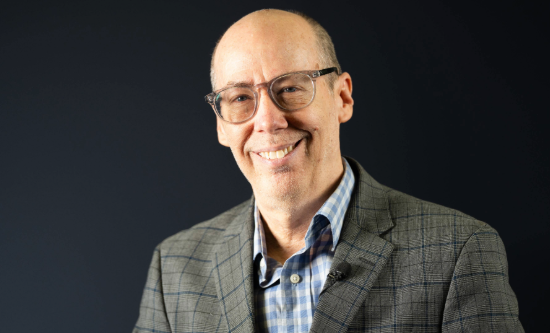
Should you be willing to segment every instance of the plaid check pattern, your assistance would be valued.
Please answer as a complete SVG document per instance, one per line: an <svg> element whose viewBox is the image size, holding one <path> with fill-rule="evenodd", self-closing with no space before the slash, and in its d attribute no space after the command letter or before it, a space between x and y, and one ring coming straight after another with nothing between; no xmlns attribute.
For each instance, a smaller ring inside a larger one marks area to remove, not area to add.
<svg viewBox="0 0 550 333"><path fill-rule="evenodd" d="M344 174L337 188L314 216L306 233L304 247L288 259L283 265L268 256L262 219L257 206L255 204L254 215L255 226L253 259L255 259L257 276L259 288L255 289L256 328L258 332L284 333L289 332L309 332L320 294L328 274L341 231L345 213L348 207L355 180L352 170L347 161L343 157ZM299 283L293 283L290 279L293 274L297 274L300 278Z"/></svg>
<svg viewBox="0 0 550 333"><path fill-rule="evenodd" d="M346 157L355 175L355 183L333 259L332 268L345 261L352 267L346 279L323 287L309 332L445 332L524 332L518 317L518 304L509 280L506 253L501 238L492 227L461 212L415 198L382 185L375 180L354 160ZM253 198L213 218L169 237L155 249L145 285L138 318L133 333L148 332L252 332L256 331L254 291L258 286L253 264L254 202Z"/></svg>

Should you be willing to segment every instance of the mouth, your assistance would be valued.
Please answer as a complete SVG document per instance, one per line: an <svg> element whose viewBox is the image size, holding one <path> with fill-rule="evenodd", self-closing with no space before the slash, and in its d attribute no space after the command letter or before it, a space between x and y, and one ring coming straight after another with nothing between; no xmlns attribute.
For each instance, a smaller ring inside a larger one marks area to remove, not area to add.
<svg viewBox="0 0 550 333"><path fill-rule="evenodd" d="M256 152L256 154L260 156L264 159L271 160L279 160L284 158L294 150L299 145L302 140L302 139L295 143L284 148L276 151L272 151Z"/></svg>

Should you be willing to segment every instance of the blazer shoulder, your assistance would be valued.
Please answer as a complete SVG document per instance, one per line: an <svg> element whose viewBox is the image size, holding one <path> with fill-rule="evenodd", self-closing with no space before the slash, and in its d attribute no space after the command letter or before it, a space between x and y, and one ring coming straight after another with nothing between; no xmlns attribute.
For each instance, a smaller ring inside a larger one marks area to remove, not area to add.
<svg viewBox="0 0 550 333"><path fill-rule="evenodd" d="M432 228L434 227L442 229L471 235L478 230L491 230L497 233L493 228L486 223L479 220L458 210L420 199L382 185L387 195L390 216L394 224L398 228L408 228L412 224L425 224L425 227Z"/></svg>
<svg viewBox="0 0 550 333"><path fill-rule="evenodd" d="M182 243L186 243L190 241L194 241L207 240L212 245L213 245L223 242L225 232L237 218L243 215L243 214L252 203L252 198L208 220L198 223L190 228L181 231L163 240L156 248L162 251L173 248L175 244Z"/></svg>

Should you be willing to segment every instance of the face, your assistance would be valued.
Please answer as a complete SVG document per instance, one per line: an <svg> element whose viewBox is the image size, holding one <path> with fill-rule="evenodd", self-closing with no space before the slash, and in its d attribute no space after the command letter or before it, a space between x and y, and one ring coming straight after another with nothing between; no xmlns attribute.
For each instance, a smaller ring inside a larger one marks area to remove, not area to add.
<svg viewBox="0 0 550 333"><path fill-rule="evenodd" d="M314 100L307 108L290 112L279 109L269 97L268 92L262 88L259 93L258 109L252 119L240 124L230 124L218 119L217 128L220 143L230 148L242 172L251 184L256 197L287 201L310 195L316 195L325 188L330 180L339 177L338 170L342 170L339 142L339 124L348 120L352 114L351 80L346 72L338 79L332 92L327 83L327 75L316 79L316 95ZM216 90L239 81L252 85L267 81L282 74L296 71L321 69L312 31L304 20L294 15L249 17L253 14L241 20L226 32L216 51L214 66L216 77Z"/></svg>

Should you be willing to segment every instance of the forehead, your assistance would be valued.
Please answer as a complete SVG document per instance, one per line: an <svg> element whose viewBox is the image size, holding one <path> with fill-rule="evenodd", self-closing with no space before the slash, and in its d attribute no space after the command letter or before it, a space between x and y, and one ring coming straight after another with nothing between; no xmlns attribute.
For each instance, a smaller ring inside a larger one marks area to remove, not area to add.
<svg viewBox="0 0 550 333"><path fill-rule="evenodd" d="M214 68L216 79L216 87L224 87L228 81L239 81L253 83L257 83L268 80L278 75L294 71L318 69L318 56L315 36L310 26L306 21L294 14L289 17L257 17L253 19L239 21L227 31L217 48L214 60Z"/></svg>

